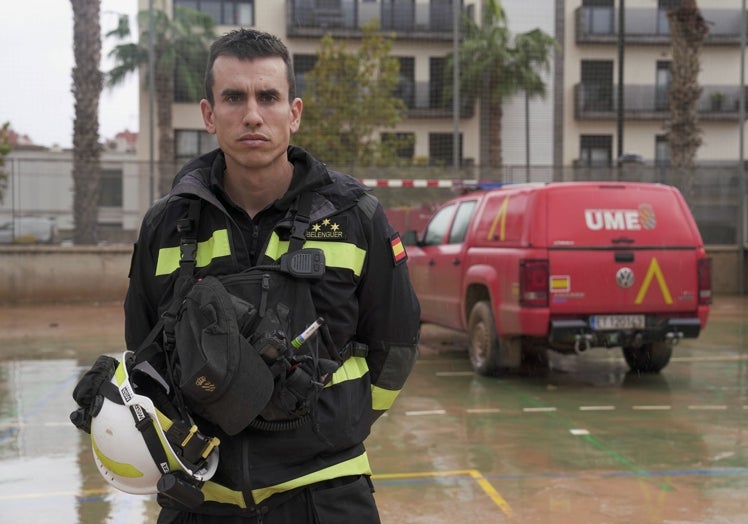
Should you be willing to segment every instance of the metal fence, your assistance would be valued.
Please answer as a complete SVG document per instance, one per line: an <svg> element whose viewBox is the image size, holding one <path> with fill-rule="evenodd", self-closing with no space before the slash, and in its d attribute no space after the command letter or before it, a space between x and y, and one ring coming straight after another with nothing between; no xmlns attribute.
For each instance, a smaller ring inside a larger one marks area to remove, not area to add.
<svg viewBox="0 0 748 524"><path fill-rule="evenodd" d="M479 184L487 185L558 181L632 181L667 184L679 188L689 203L706 244L737 245L742 210L739 198L741 173L738 165L731 163L698 166L690 176L666 167L658 167L633 163L619 167L506 166L499 170L471 167L456 172L452 168L419 166L374 168L331 166L364 181L387 209L416 219L404 224L417 230L439 203ZM9 179L3 201L0 205L0 226L17 221L21 217L47 217L54 220L58 230L57 241L65 242L73 236L73 189L72 164L71 160L49 159L10 158L5 167ZM102 171L98 237L103 242L132 242L136 237L139 224L151 201L152 187L158 188L158 181L153 179L165 167L164 172L176 173L176 166L156 166L152 169L148 162L129 160L103 160Z"/></svg>

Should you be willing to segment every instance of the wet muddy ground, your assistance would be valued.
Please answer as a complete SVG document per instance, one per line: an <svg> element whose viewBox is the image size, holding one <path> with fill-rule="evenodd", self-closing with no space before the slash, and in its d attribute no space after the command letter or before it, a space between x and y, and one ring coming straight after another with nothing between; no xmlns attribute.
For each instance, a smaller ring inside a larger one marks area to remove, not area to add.
<svg viewBox="0 0 748 524"><path fill-rule="evenodd" d="M592 350L580 356L552 355L550 367L499 379L474 376L467 360L464 335L425 325L417 367L393 409L375 425L367 444L375 473L376 495L384 524L472 522L570 523L673 523L734 524L748 522L748 431L748 353L746 349L747 301L717 296L708 328L698 340L684 342L676 348L672 362L660 375L642 376L629 374L619 350ZM101 353L116 354L122 350L122 306L118 303L102 304L0 307L0 506L5 522L44 523L152 523L158 510L152 498L121 494L102 481L92 461L89 441L66 420L73 406L70 394L79 374Z"/></svg>

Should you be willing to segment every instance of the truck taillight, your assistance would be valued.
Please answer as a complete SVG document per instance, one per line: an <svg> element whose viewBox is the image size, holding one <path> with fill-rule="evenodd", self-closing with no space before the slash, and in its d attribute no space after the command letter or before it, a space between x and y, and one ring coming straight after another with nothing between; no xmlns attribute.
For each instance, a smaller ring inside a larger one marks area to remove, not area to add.
<svg viewBox="0 0 748 524"><path fill-rule="evenodd" d="M711 304L712 300L711 271L711 258L704 258L699 260L698 267L698 282L699 304L704 305Z"/></svg>
<svg viewBox="0 0 748 524"><path fill-rule="evenodd" d="M549 267L548 260L544 259L533 260L529 259L527 260L520 260L520 273L519 278L520 286L520 306L527 307L548 307L548 299Z"/></svg>

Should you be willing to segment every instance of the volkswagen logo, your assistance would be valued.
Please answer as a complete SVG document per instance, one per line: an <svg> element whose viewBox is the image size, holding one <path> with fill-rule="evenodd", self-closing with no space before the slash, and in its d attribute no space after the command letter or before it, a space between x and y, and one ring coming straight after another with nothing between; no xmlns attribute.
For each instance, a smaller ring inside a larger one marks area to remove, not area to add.
<svg viewBox="0 0 748 524"><path fill-rule="evenodd" d="M634 283L634 273L629 267L625 267L618 270L616 274L616 281L618 285L622 288L627 288L631 287Z"/></svg>

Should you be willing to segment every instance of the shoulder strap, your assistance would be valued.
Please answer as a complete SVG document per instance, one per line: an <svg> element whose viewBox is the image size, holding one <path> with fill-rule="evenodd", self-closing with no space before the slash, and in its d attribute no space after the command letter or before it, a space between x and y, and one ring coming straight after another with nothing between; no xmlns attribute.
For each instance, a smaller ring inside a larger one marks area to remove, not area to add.
<svg viewBox="0 0 748 524"><path fill-rule="evenodd" d="M180 260L179 272L174 287L174 293L171 304L135 352L133 358L135 362L147 361L161 351L160 344L154 344L159 337L163 336L165 345L173 342L174 323L179 306L194 282L194 269L196 264L197 246L197 230L202 204L201 198L190 199L187 217L178 220L176 226L180 236Z"/></svg>
<svg viewBox="0 0 748 524"><path fill-rule="evenodd" d="M297 198L292 207L294 214L293 225L292 223L288 252L293 252L301 249L306 240L305 233L309 226L313 194L311 191L305 191Z"/></svg>

